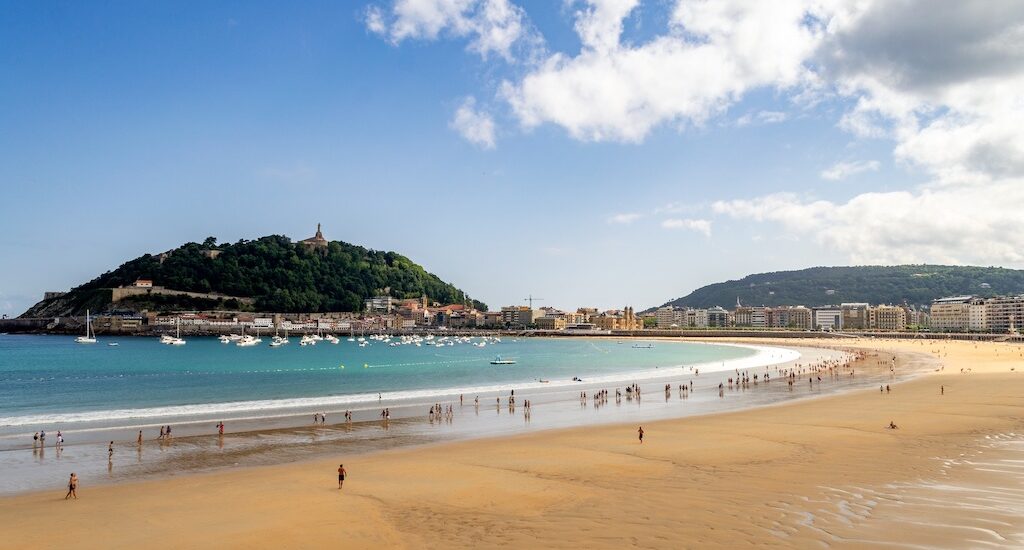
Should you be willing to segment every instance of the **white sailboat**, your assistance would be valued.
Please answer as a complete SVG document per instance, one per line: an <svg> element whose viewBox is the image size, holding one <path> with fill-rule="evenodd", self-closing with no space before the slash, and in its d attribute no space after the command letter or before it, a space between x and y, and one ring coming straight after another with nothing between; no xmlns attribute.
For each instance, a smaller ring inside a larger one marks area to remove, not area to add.
<svg viewBox="0 0 1024 550"><path fill-rule="evenodd" d="M180 337L180 316L176 323L176 336L170 339L167 343L170 345L178 346L186 344L186 341Z"/></svg>
<svg viewBox="0 0 1024 550"><path fill-rule="evenodd" d="M75 342L81 344L91 344L98 343L94 333L91 328L91 319L89 310L87 310L86 329L86 334L83 336L76 337Z"/></svg>
<svg viewBox="0 0 1024 550"><path fill-rule="evenodd" d="M239 339L234 344L239 347L248 347L257 345L261 340L250 335L244 335L244 325L243 327L242 334Z"/></svg>
<svg viewBox="0 0 1024 550"><path fill-rule="evenodd" d="M289 344L290 342L288 338L288 334L286 329L284 338L275 333L270 344L271 347L278 347Z"/></svg>

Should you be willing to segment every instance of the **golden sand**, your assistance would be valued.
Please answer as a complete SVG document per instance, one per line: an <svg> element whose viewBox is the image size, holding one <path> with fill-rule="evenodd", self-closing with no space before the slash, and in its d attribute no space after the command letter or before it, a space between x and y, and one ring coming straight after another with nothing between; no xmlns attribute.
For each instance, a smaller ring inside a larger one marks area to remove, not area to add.
<svg viewBox="0 0 1024 550"><path fill-rule="evenodd" d="M336 462L308 462L95 487L82 479L79 501L64 501L60 479L52 491L0 499L0 546L85 548L308 547L646 547L657 548L774 546L806 548L916 545L922 547L1024 546L1023 487L1012 452L1024 433L1024 352L1019 345L995 343L861 340L802 342L798 344L835 346L931 355L942 371L893 385L890 395L871 389L733 413L645 423L645 443L638 445L635 425L585 427L368 454L343 460L350 475L342 492L335 487ZM892 420L900 429L885 429Z"/></svg>

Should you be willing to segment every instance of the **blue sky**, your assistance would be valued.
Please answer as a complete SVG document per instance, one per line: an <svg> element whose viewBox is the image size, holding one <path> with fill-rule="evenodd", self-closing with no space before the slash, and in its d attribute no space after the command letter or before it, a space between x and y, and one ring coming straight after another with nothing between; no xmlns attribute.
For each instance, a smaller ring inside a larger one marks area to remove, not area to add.
<svg viewBox="0 0 1024 550"><path fill-rule="evenodd" d="M401 252L495 308L537 294L553 306L649 307L718 280L764 271L856 263L944 262L1022 266L1018 236L993 245L1020 209L1021 133L1001 121L1019 115L1020 41L982 73L960 53L1021 21L1013 3L992 17L977 10L934 20L916 42L905 40L911 18L882 4L822 8L795 2L766 16L746 2L719 2L727 17L677 1L512 2L508 0L403 0L283 5L276 3L6 3L0 23L0 259L0 314L17 315L48 291L66 289L138 255L215 235L224 242L276 233L304 239L320 221L328 238ZM966 28L961 49L927 42L953 21ZM1000 208L993 220L947 210L981 199L982 207ZM863 40L857 30L877 17L894 22ZM936 228L936 217L963 225ZM834 22L810 29L808 18ZM984 201L1002 195L999 206Z"/></svg>

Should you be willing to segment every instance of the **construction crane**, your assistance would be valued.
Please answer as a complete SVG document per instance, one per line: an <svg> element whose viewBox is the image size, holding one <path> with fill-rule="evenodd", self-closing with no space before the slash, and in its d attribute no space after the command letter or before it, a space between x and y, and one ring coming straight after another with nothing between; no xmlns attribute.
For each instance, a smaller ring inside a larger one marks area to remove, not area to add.
<svg viewBox="0 0 1024 550"><path fill-rule="evenodd" d="M528 301L529 305L529 307L532 311L533 307L533 302L536 301L542 301L545 299L543 298L536 298L532 296L532 294L525 298L524 297L524 301Z"/></svg>

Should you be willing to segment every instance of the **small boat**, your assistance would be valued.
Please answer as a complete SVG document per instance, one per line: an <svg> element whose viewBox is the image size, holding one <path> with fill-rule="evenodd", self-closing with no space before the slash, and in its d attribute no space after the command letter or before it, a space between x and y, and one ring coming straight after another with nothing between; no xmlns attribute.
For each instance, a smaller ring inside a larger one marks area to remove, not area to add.
<svg viewBox="0 0 1024 550"><path fill-rule="evenodd" d="M176 346L185 345L186 341L180 337L180 318L178 318L176 324L176 336L170 338L165 342L163 341L163 337L161 337L161 342L167 344Z"/></svg>
<svg viewBox="0 0 1024 550"><path fill-rule="evenodd" d="M117 342L110 342L112 343L108 343L108 346L112 347L119 346L119 343Z"/></svg>
<svg viewBox="0 0 1024 550"><path fill-rule="evenodd" d="M327 335L324 337L324 341L325 340L332 344L338 344L340 343L340 339L332 335Z"/></svg>
<svg viewBox="0 0 1024 550"><path fill-rule="evenodd" d="M259 338L244 334L244 327L243 329L243 335L236 341L235 345L239 347L247 347L254 346L260 343L261 341Z"/></svg>
<svg viewBox="0 0 1024 550"><path fill-rule="evenodd" d="M541 383L548 383L551 381L543 379L542 379L537 380Z"/></svg>
<svg viewBox="0 0 1024 550"><path fill-rule="evenodd" d="M230 343L231 340L229 336L225 335L222 335L218 337L218 339L222 344L226 344Z"/></svg>
<svg viewBox="0 0 1024 550"><path fill-rule="evenodd" d="M243 338L237 341L235 345L239 347L248 347L257 345L259 343L258 339L252 336L244 336Z"/></svg>
<svg viewBox="0 0 1024 550"><path fill-rule="evenodd" d="M281 337L276 335L272 337L270 345L272 347L278 347L289 344L290 340L286 337Z"/></svg>
<svg viewBox="0 0 1024 550"><path fill-rule="evenodd" d="M516 364L516 361L512 359L503 359L499 354L494 360L490 361L490 364L495 365L509 365Z"/></svg>
<svg viewBox="0 0 1024 550"><path fill-rule="evenodd" d="M357 345L360 347L366 347L370 344L368 342L364 340Z"/></svg>
<svg viewBox="0 0 1024 550"><path fill-rule="evenodd" d="M317 340L308 335L304 335L300 340L300 346L316 345Z"/></svg>
<svg viewBox="0 0 1024 550"><path fill-rule="evenodd" d="M91 319L89 310L87 310L86 329L86 334L83 336L76 337L75 342L81 344L93 344L98 343L94 333L91 328Z"/></svg>
<svg viewBox="0 0 1024 550"><path fill-rule="evenodd" d="M634 349L653 349L653 344L647 344L643 345L639 344L635 344L631 346Z"/></svg>

